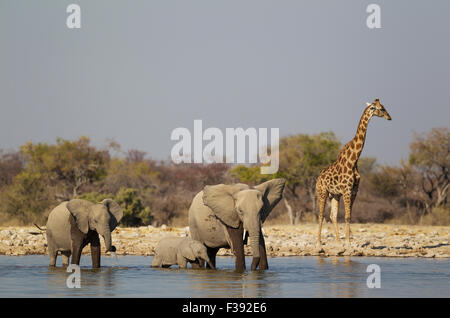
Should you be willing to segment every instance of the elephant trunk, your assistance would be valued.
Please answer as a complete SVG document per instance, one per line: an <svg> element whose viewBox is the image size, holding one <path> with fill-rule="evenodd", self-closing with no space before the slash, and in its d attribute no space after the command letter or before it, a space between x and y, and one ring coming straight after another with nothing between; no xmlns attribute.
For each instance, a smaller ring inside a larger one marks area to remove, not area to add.
<svg viewBox="0 0 450 318"><path fill-rule="evenodd" d="M214 263L213 265L211 261L208 256L205 260L209 265L210 268L214 270L216 269L214 265Z"/></svg>
<svg viewBox="0 0 450 318"><path fill-rule="evenodd" d="M207 254L206 250L205 252L201 252L200 258L206 262L209 266L210 268L215 270L216 269L214 265L211 261L208 255Z"/></svg>
<svg viewBox="0 0 450 318"><path fill-rule="evenodd" d="M249 230L249 236L248 240L251 248L253 258L259 258L260 256L260 231L261 231L259 227L258 228L252 231L253 230Z"/></svg>
<svg viewBox="0 0 450 318"><path fill-rule="evenodd" d="M256 270L260 262L260 244L261 226L260 222L259 222L255 224L251 224L254 226L247 226L248 234L249 232L248 242L249 242L252 253L253 258L251 266L251 270Z"/></svg>
<svg viewBox="0 0 450 318"><path fill-rule="evenodd" d="M109 229L110 228L105 228L101 230L100 229L99 234L104 238L105 244L106 253L109 252L115 252L116 250L116 248L112 245L111 232Z"/></svg>

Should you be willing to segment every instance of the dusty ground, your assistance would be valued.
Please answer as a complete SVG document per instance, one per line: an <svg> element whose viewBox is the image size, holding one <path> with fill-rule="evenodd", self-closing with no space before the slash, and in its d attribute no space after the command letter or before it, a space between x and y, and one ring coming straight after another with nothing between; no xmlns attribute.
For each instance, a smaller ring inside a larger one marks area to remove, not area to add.
<svg viewBox="0 0 450 318"><path fill-rule="evenodd" d="M282 225L267 226L263 228L268 254L270 256L311 256L318 255L331 256L336 255L349 256L427 257L446 258L450 257L450 227L438 226L407 226L380 224L352 224L352 242L350 248L345 248L335 242L333 226L329 223L324 225L322 240L323 244L322 248L317 248L316 243L317 224L303 224L294 226ZM118 255L152 255L157 242L164 236L186 236L189 232L189 228L155 227L149 226L136 228L117 228L113 233L113 243L116 247ZM0 254L9 255L46 254L46 238L36 227L0 227ZM230 250L221 249L217 255L231 255ZM340 223L340 232L343 239L344 225ZM246 254L250 256L250 250L246 246ZM89 253L89 248L85 248L84 253Z"/></svg>

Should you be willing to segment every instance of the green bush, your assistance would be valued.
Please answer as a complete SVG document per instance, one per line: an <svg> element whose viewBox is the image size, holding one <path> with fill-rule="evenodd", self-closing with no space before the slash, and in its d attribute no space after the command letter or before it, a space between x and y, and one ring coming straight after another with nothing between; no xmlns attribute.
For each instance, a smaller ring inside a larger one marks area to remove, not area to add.
<svg viewBox="0 0 450 318"><path fill-rule="evenodd" d="M90 193L86 193L78 195L74 198L79 199L83 199L89 201L93 203L98 203L108 198L114 198L114 195L112 194L105 194L97 192L88 192Z"/></svg>
<svg viewBox="0 0 450 318"><path fill-rule="evenodd" d="M138 190L131 188L121 188L115 196L115 200L123 209L124 214L122 219L121 224L125 226L135 226L146 225L152 222L152 218L149 207L145 207L142 203L141 199L138 194Z"/></svg>
<svg viewBox="0 0 450 318"><path fill-rule="evenodd" d="M41 174L37 173L32 173L25 171L23 171L14 178L14 183L6 188L2 196L1 208L11 219L15 219L22 224L28 224L36 222L41 223L45 221L49 208L56 203L52 198L49 187L44 183Z"/></svg>

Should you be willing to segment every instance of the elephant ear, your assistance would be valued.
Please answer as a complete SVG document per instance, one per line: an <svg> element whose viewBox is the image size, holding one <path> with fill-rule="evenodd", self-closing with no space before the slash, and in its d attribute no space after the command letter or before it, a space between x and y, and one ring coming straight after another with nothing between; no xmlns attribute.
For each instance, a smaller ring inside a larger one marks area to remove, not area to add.
<svg viewBox="0 0 450 318"><path fill-rule="evenodd" d="M123 211L119 204L113 200L109 198L108 199L104 199L101 203L106 206L106 207L108 211L111 215L110 222L109 227L110 225L110 230L113 231L119 223L123 216Z"/></svg>
<svg viewBox="0 0 450 318"><path fill-rule="evenodd" d="M191 240L186 239L182 241L179 246L179 251L183 257L191 261L194 261L197 257L194 252L191 246Z"/></svg>
<svg viewBox="0 0 450 318"><path fill-rule="evenodd" d="M228 226L234 228L238 228L241 221L235 209L235 200L233 195L241 191L249 188L247 184L240 184L226 185L222 184L210 186L205 186L203 190L203 200L204 204L210 208L218 219Z"/></svg>
<svg viewBox="0 0 450 318"><path fill-rule="evenodd" d="M72 199L67 204L67 208L71 214L74 218L79 229L82 233L87 234L89 230L89 216L91 212L91 208L95 204L88 201L80 199Z"/></svg>
<svg viewBox="0 0 450 318"><path fill-rule="evenodd" d="M263 208L261 212L261 220L263 223L272 210L278 203L282 198L283 191L285 186L286 180L282 178L273 179L254 187L254 189L259 190L263 194L262 198L264 203Z"/></svg>

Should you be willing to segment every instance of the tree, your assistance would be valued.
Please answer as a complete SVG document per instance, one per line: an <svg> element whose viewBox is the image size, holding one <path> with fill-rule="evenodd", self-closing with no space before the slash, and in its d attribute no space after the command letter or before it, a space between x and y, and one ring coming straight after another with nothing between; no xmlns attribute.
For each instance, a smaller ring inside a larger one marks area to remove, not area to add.
<svg viewBox="0 0 450 318"><path fill-rule="evenodd" d="M112 193L117 193L122 188L134 188L139 189L158 188L158 177L160 173L155 169L153 160L131 160L127 157L125 159L113 158L109 161L107 172L107 176L96 186L99 187L101 192Z"/></svg>
<svg viewBox="0 0 450 318"><path fill-rule="evenodd" d="M24 164L23 159L19 152L11 151L12 152L3 153L0 149L0 188L12 184L14 177L21 172L24 168Z"/></svg>
<svg viewBox="0 0 450 318"><path fill-rule="evenodd" d="M280 139L280 174L287 179L287 187L293 196L297 196L297 187L301 186L307 189L311 199L315 198L315 182L322 169L331 164L337 157L341 145L332 131L311 136L301 134Z"/></svg>
<svg viewBox="0 0 450 318"><path fill-rule="evenodd" d="M41 174L37 173L31 173L27 171L23 171L14 177L14 182L6 188L4 195L4 202L2 202L3 208L8 215L19 221L23 224L29 224L35 222L40 223L45 221L46 213L55 202L51 194L51 188L43 181L45 180Z"/></svg>
<svg viewBox="0 0 450 318"><path fill-rule="evenodd" d="M88 137L81 137L79 140L71 141L58 138L56 145L48 145L44 143L35 144L28 142L19 149L26 163L26 170L30 173L39 173L46 181L50 185L54 185L58 184L60 192L55 193L59 200L66 200L75 197L79 192L80 187L101 179L106 175L107 162L109 161L109 153L105 150L98 150L94 147L89 145L90 141Z"/></svg>
<svg viewBox="0 0 450 318"><path fill-rule="evenodd" d="M360 157L358 161L358 170L361 175L367 175L371 173L375 170L377 166L375 157Z"/></svg>
<svg viewBox="0 0 450 318"><path fill-rule="evenodd" d="M399 166L391 166L387 165L378 167L376 170L367 175L366 181L369 187L369 191L375 196L378 201L384 199L391 206L397 217L404 211L408 218L408 222L415 223L427 211L426 206L427 199L420 186L422 177L415 167L408 162L401 161Z"/></svg>
<svg viewBox="0 0 450 318"><path fill-rule="evenodd" d="M121 188L115 197L115 201L123 208L123 217L120 223L126 226L132 226L147 225L151 223L152 219L149 207L144 207L136 189L128 188Z"/></svg>
<svg viewBox="0 0 450 318"><path fill-rule="evenodd" d="M450 130L447 128L433 128L427 135L419 134L415 134L413 142L410 145L410 162L419 172L422 176L421 184L423 192L428 196L428 210L436 206L442 206L447 204L447 197L449 185L450 151Z"/></svg>
<svg viewBox="0 0 450 318"><path fill-rule="evenodd" d="M311 210L315 213L316 207L315 182L322 169L334 162L340 150L341 144L332 132L324 132L313 136L301 134L280 139L280 176L287 179L286 186L291 197L298 199L297 189L303 188L309 197L309 201L312 206Z"/></svg>
<svg viewBox="0 0 450 318"><path fill-rule="evenodd" d="M381 166L378 171L370 175L368 179L369 181L370 188L374 194L379 197L391 199L395 198L400 195L400 191L399 184L400 186L400 181L398 177L399 173L399 169L397 167L385 166Z"/></svg>
<svg viewBox="0 0 450 318"><path fill-rule="evenodd" d="M248 166L242 165L237 165L230 170L230 176L239 179L240 182L255 184L263 183L264 182L276 178L277 174L270 175L268 174L261 174L259 165Z"/></svg>

